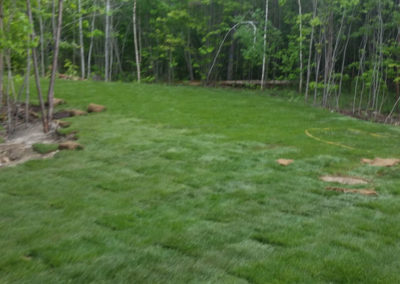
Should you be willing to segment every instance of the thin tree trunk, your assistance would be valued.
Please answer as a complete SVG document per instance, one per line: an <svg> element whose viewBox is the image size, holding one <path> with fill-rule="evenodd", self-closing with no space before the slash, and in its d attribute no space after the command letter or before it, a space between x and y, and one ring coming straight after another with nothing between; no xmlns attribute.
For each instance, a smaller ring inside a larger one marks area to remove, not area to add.
<svg viewBox="0 0 400 284"><path fill-rule="evenodd" d="M137 79L139 84L141 80L140 58L139 53L138 41L137 36L137 31L136 16L137 18L136 12L137 6L137 2L138 1L134 0L133 13L133 28L134 40L135 56L137 72Z"/></svg>
<svg viewBox="0 0 400 284"><path fill-rule="evenodd" d="M58 12L57 25L57 29L55 37L55 44L53 57L53 61L51 75L50 79L47 99L48 101L48 114L47 121L50 126L51 123L53 114L54 104L54 89L57 66L59 49L59 47L62 24L63 4L63 0L59 0L58 3Z"/></svg>
<svg viewBox="0 0 400 284"><path fill-rule="evenodd" d="M301 0L298 0L299 12L299 31L300 35L299 44L300 68L300 76L299 87L299 91L300 95L302 93L303 79L303 38L302 19L302 11Z"/></svg>
<svg viewBox="0 0 400 284"><path fill-rule="evenodd" d="M110 42L110 19L109 15L110 11L110 0L106 0L106 14L105 37L105 82L108 82L109 80L109 66L110 60L109 61Z"/></svg>
<svg viewBox="0 0 400 284"><path fill-rule="evenodd" d="M312 52L312 48L314 40L314 35L315 29L313 24L312 26L311 35L309 47L309 55L307 67L307 73L305 97L305 101L307 102L308 100L309 92L309 88L311 73L311 68ZM317 1L315 0L313 0L313 21L316 17L317 11Z"/></svg>
<svg viewBox="0 0 400 284"><path fill-rule="evenodd" d="M29 121L29 110L30 92L30 81L31 63L31 59L32 61L30 49L28 47L27 52L27 61L26 80L26 91L25 110L25 123L27 128Z"/></svg>
<svg viewBox="0 0 400 284"><path fill-rule="evenodd" d="M44 53L44 29L42 16L40 10L41 12L41 0L38 0L39 19L40 38L40 58L41 74L43 78L45 76L45 72Z"/></svg>
<svg viewBox="0 0 400 284"><path fill-rule="evenodd" d="M56 7L55 0L52 0L52 29L53 41L55 41L55 38L54 38L56 34Z"/></svg>
<svg viewBox="0 0 400 284"><path fill-rule="evenodd" d="M81 0L78 0L78 5L79 23L79 34L80 48L81 66L81 78L84 79L85 77L85 60L84 45L83 32L82 17Z"/></svg>
<svg viewBox="0 0 400 284"><path fill-rule="evenodd" d="M265 19L264 28L263 47L263 61L262 66L261 85L261 90L263 90L264 86L265 79L266 73L265 75L266 67L266 58L267 40L267 32L268 22L269 4L269 0L266 0L265 5Z"/></svg>
<svg viewBox="0 0 400 284"><path fill-rule="evenodd" d="M13 121L12 108L13 110L13 103L11 99L11 95L13 94L15 100L15 95L12 90L13 78L12 80L11 61L11 53L9 48L6 56L7 70L7 83L8 81L6 94L7 106L7 132L9 135L13 133L14 132Z"/></svg>
<svg viewBox="0 0 400 284"><path fill-rule="evenodd" d="M45 107L40 83L40 79L38 63L36 49L35 47L32 47L33 65L34 69L36 86L41 110L42 121L44 132L47 133L48 131L48 123L46 118ZM30 0L27 0L27 10L29 21L32 27L33 27L33 20L31 7ZM31 37L30 41L33 42L35 41L35 33L33 28L31 35Z"/></svg>
<svg viewBox="0 0 400 284"><path fill-rule="evenodd" d="M91 32L89 49L88 53L87 70L87 78L89 78L90 80L91 72L91 64L93 45L94 37L93 33L94 33L95 26L96 10L93 13L93 15L91 23ZM94 4L96 7L97 2L96 0Z"/></svg>
<svg viewBox="0 0 400 284"><path fill-rule="evenodd" d="M3 90L4 64L4 58L3 49L0 49L0 108L3 104ZM0 0L0 33L3 34L3 0Z"/></svg>

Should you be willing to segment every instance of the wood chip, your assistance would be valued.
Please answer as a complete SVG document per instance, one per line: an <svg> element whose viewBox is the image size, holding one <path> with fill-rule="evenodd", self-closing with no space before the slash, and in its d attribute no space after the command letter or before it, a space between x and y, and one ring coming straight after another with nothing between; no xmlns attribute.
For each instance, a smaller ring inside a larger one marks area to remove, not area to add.
<svg viewBox="0 0 400 284"><path fill-rule="evenodd" d="M372 166L387 167L391 167L395 166L400 163L400 159L391 158L385 159L380 158L376 158L372 160L370 159L362 159L361 162L365 164L368 164Z"/></svg>
<svg viewBox="0 0 400 284"><path fill-rule="evenodd" d="M364 184L368 184L368 182L364 179L356 177L351 177L333 176L321 176L320 178L322 181L350 185Z"/></svg>
<svg viewBox="0 0 400 284"><path fill-rule="evenodd" d="M276 160L277 163L283 166L288 166L294 162L294 160L288 159L280 159Z"/></svg>
<svg viewBox="0 0 400 284"><path fill-rule="evenodd" d="M371 189L350 189L334 187L327 187L326 190L331 191L339 192L344 193L352 193L364 195L369 196L377 196L378 194L375 190Z"/></svg>

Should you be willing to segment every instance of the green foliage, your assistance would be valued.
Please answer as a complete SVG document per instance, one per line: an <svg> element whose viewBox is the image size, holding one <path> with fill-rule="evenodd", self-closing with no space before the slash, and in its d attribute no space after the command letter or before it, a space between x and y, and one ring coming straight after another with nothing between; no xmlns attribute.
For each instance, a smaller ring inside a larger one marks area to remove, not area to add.
<svg viewBox="0 0 400 284"><path fill-rule="evenodd" d="M65 74L71 76L77 76L78 74L78 66L73 64L70 60L66 59L64 65L65 70L66 70Z"/></svg>

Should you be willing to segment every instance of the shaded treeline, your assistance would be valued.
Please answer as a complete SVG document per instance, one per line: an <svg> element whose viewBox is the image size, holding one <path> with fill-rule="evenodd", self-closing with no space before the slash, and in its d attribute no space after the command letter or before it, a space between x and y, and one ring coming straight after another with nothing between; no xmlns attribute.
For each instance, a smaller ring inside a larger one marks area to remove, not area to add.
<svg viewBox="0 0 400 284"><path fill-rule="evenodd" d="M28 23L26 0L8 1L2 0L3 11L0 23L1 34L0 77L4 74L6 83L1 89L2 102L6 100L4 88L12 89L12 74L22 74L28 69L27 58L30 44L37 52L37 67L41 76L50 75L54 62L58 62L58 71L71 76L109 81L114 80L150 82L192 80L202 81L243 80L290 80L298 83L298 88L306 100L330 108L339 109L343 90L352 94L352 109L354 113L366 110L378 113L389 103L395 112L400 99L400 0L166 0L66 0L64 4L62 31L58 61L53 59L57 27L58 0L32 0L33 26ZM28 40L33 28L37 35L36 39Z"/></svg>

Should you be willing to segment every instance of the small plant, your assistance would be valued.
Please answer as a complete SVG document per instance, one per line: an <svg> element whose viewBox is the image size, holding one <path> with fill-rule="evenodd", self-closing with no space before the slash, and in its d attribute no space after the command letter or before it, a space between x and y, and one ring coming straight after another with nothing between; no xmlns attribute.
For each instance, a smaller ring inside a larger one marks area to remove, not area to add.
<svg viewBox="0 0 400 284"><path fill-rule="evenodd" d="M66 71L65 73L66 75L74 77L77 76L78 72L77 73L78 67L78 66L73 64L70 60L66 59L64 65L64 67Z"/></svg>
<svg viewBox="0 0 400 284"><path fill-rule="evenodd" d="M34 144L32 147L35 152L42 154L47 154L56 151L58 148L58 144L46 144L36 143L38 144Z"/></svg>

